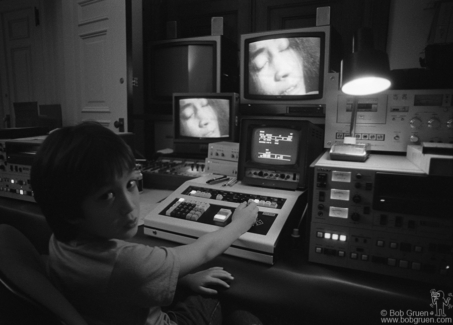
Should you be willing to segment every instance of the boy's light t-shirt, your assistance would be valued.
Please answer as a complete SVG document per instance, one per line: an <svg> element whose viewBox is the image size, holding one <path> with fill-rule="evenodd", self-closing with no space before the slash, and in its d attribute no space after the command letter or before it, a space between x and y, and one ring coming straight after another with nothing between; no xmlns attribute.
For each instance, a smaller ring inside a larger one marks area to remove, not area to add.
<svg viewBox="0 0 453 325"><path fill-rule="evenodd" d="M178 279L180 266L178 258L173 248L154 247L117 240L109 240L85 243L63 243L57 240L52 236L49 245L48 271L52 281L90 324L156 324L175 325L163 311L162 313L160 306L168 306L173 299Z"/></svg>

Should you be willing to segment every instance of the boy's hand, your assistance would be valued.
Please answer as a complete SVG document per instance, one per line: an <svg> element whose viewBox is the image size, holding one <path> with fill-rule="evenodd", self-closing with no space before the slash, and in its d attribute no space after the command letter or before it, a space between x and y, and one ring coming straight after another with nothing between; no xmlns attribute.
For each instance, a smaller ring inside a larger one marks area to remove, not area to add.
<svg viewBox="0 0 453 325"><path fill-rule="evenodd" d="M232 275L221 267L213 267L206 270L200 271L196 273L186 275L185 277L181 279L183 282L185 284L193 291L200 294L216 294L217 290L213 289L212 286L219 287L230 288L229 284L225 280L231 281L234 279Z"/></svg>
<svg viewBox="0 0 453 325"><path fill-rule="evenodd" d="M249 225L248 229L247 230L249 229L255 224L259 209L258 208L255 202L251 202L247 204L247 202L242 202L236 209L233 214L232 216L232 220L241 219Z"/></svg>

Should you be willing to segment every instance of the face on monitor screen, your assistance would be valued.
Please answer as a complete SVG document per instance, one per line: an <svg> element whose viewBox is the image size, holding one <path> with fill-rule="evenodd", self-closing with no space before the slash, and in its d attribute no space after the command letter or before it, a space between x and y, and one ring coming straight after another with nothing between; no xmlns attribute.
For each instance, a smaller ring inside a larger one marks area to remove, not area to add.
<svg viewBox="0 0 453 325"><path fill-rule="evenodd" d="M180 134L181 136L201 138L208 138L229 137L229 100L217 98L185 98L179 100L179 114Z"/></svg>
<svg viewBox="0 0 453 325"><path fill-rule="evenodd" d="M253 162L273 165L292 165L296 163L298 154L298 147L300 135L299 131L293 129L274 127L264 127L262 128L257 128L253 130L251 152L251 159Z"/></svg>
<svg viewBox="0 0 453 325"><path fill-rule="evenodd" d="M319 93L319 77L321 46L320 38L316 37L293 37L289 38L276 38L251 42L249 44L249 88L250 94L255 95L290 96L296 96Z"/></svg>

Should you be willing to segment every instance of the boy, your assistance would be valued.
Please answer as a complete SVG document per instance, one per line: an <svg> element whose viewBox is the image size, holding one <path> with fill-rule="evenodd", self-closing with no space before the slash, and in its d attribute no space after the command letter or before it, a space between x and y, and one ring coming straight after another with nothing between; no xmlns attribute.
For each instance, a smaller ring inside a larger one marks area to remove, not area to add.
<svg viewBox="0 0 453 325"><path fill-rule="evenodd" d="M227 286L233 277L221 268L213 268L193 274L188 273L222 253L255 223L258 211L256 204L240 204L233 215L231 224L214 232L206 234L190 244L172 248L154 247L125 242L136 234L139 214L139 195L137 185L140 172L135 169L135 159L130 149L122 139L106 128L94 122L86 122L76 126L62 128L51 133L40 147L31 170L31 183L36 199L53 232L49 245L49 275L56 285L90 324L221 324L220 306L217 300L212 298L192 297L182 303L176 303L164 311L160 308L172 304L178 282L187 284L191 289L203 294L216 293L208 286L213 285Z"/></svg>

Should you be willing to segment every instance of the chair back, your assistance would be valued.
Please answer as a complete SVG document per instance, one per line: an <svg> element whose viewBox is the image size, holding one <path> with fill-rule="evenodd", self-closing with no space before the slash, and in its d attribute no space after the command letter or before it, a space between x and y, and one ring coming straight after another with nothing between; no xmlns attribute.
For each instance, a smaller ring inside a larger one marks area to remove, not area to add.
<svg viewBox="0 0 453 325"><path fill-rule="evenodd" d="M34 127L38 126L38 102L13 102L14 112L14 127L18 128L21 127Z"/></svg>
<svg viewBox="0 0 453 325"><path fill-rule="evenodd" d="M87 323L56 287L52 285L46 273L43 261L37 250L25 236L15 228L5 224L0 224L0 294L2 298L0 317L0 324L43 323L44 324L86 325ZM24 317L31 317L31 322L24 321Z"/></svg>

